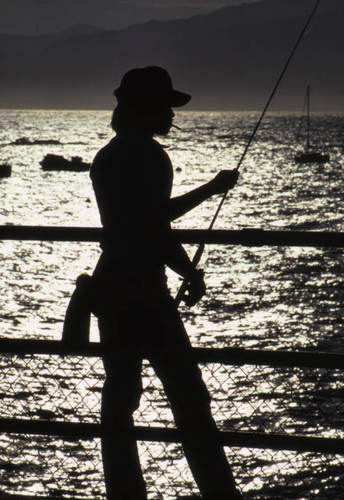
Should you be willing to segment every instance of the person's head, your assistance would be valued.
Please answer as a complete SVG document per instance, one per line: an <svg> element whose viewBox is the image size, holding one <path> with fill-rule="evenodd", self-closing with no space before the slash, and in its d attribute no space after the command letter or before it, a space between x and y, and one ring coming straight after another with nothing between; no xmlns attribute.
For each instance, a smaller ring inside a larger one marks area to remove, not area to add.
<svg viewBox="0 0 344 500"><path fill-rule="evenodd" d="M183 92L178 91L173 88L171 78L166 70L157 66L150 66L143 68L136 68L127 72L123 77L119 88L114 91L115 96L117 97L118 103L113 115L111 124L113 129L117 132L136 130L144 132L150 135L158 134L163 135L167 134L172 124L172 119L174 115L172 108L182 106L190 102L191 96Z"/></svg>

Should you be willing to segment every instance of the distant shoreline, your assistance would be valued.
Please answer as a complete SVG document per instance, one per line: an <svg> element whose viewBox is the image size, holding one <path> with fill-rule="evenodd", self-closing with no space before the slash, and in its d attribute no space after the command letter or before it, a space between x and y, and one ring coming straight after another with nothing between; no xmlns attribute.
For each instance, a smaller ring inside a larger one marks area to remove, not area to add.
<svg viewBox="0 0 344 500"><path fill-rule="evenodd" d="M0 112L67 112L82 112L103 113L107 113L111 114L113 110L111 109L89 109L57 108L0 108ZM188 109L190 110L176 111L177 114L198 113L240 113L245 114L256 113L260 113L262 109L250 109L244 110L228 109ZM335 115L340 115L344 114L344 109L340 110L316 110L311 112L312 115L324 115L328 114ZM302 114L300 110L292 109L294 110L273 110L266 112L271 115L290 114Z"/></svg>

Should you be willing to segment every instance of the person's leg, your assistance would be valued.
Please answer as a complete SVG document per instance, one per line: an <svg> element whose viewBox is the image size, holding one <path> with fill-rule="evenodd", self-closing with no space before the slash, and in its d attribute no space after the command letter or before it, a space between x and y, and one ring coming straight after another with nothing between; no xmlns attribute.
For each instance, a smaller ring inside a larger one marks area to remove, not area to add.
<svg viewBox="0 0 344 500"><path fill-rule="evenodd" d="M138 408L142 392L141 373L141 359L129 348L117 345L115 350L112 345L109 356L104 358L104 366L106 373L106 379L102 393L101 421L105 433L102 439L102 453L106 490L108 500L147 500L145 483L142 474L136 441L133 435L133 412ZM99 322L101 338L107 337L109 326L104 322Z"/></svg>
<svg viewBox="0 0 344 500"><path fill-rule="evenodd" d="M225 500L242 498L235 487L235 482L222 445L218 442L218 431L210 411L210 397L202 378L200 369L193 359L190 343L179 315L173 308L161 312L161 325L165 342L161 349L153 352L150 361L156 373L161 380L170 403L176 424L183 436L183 448L191 470L204 500Z"/></svg>

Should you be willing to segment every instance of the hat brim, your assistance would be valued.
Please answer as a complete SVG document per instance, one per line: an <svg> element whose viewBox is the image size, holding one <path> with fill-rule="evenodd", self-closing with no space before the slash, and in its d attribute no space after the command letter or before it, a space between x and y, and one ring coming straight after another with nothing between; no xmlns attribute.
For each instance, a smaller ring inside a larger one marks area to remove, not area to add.
<svg viewBox="0 0 344 500"><path fill-rule="evenodd" d="M171 98L170 106L173 107L180 107L186 105L191 99L191 95L185 93L180 91L174 90L173 91Z"/></svg>
<svg viewBox="0 0 344 500"><path fill-rule="evenodd" d="M183 92L179 91L173 89L171 93L163 96L158 95L155 93L149 93L152 95L142 95L139 101L152 104L154 103L161 104L166 104L172 107L180 107L186 105L191 99L191 95ZM113 91L113 94L118 98L121 96L122 92L120 87Z"/></svg>

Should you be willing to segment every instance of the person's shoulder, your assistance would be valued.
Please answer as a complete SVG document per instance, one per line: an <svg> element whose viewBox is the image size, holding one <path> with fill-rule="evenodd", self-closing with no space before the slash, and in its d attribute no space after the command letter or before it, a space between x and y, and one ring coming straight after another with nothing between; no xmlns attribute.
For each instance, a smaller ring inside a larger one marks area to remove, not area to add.
<svg viewBox="0 0 344 500"><path fill-rule="evenodd" d="M104 146L98 151L93 160L91 167L90 173L91 179L97 174L95 173L106 168L111 162L113 157L117 146L116 143L116 137L115 137L109 141L109 143Z"/></svg>
<svg viewBox="0 0 344 500"><path fill-rule="evenodd" d="M164 146L154 138L150 138L150 141L151 147L159 151L164 152Z"/></svg>
<svg viewBox="0 0 344 500"><path fill-rule="evenodd" d="M116 148L116 137L115 137L109 141L109 143L102 147L97 153L93 161L93 163L99 163L111 156Z"/></svg>
<svg viewBox="0 0 344 500"><path fill-rule="evenodd" d="M167 152L166 151L166 147L159 143L156 139L152 138L148 141L148 146L150 153L160 159L168 160L169 162L169 156Z"/></svg>

